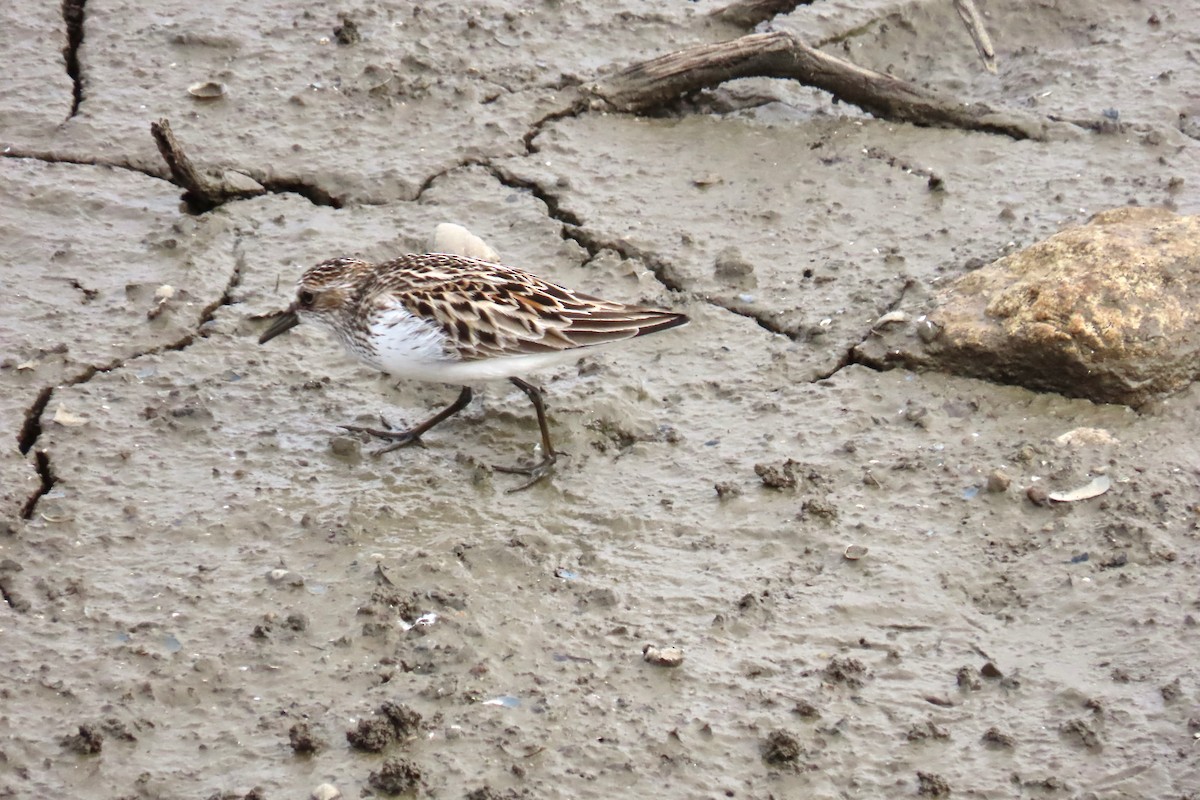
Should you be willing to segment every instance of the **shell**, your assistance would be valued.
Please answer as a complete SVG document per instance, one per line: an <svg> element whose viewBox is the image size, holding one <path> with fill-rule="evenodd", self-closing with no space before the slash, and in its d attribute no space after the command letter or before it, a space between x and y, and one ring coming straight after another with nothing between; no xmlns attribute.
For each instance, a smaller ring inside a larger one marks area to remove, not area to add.
<svg viewBox="0 0 1200 800"><path fill-rule="evenodd" d="M190 95L199 100L211 100L220 98L224 96L226 92L226 88L225 84L214 81L205 81L191 84L187 90Z"/></svg>

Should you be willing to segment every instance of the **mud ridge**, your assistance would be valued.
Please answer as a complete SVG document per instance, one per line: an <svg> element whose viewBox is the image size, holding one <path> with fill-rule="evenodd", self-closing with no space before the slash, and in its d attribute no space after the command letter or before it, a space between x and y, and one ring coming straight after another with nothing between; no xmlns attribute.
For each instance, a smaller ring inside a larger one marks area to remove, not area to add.
<svg viewBox="0 0 1200 800"><path fill-rule="evenodd" d="M63 18L66 26L67 44L63 49L66 70L73 83L73 101L68 119L76 116L83 99L83 82L78 54L84 37L84 7L87 0L63 0L62 7Z"/></svg>
<svg viewBox="0 0 1200 800"><path fill-rule="evenodd" d="M297 194L309 200L313 205L331 207L335 209L340 209L344 207L345 203L344 199L335 196L319 186L298 180L280 179L262 180L260 182L267 191L274 194Z"/></svg>
<svg viewBox="0 0 1200 800"><path fill-rule="evenodd" d="M489 163L480 164L487 169L499 183L514 189L527 191L547 206L549 216L564 225L581 226L582 222L575 214L562 208L559 199L553 194L545 190L540 184L535 181L518 177L507 170Z"/></svg>

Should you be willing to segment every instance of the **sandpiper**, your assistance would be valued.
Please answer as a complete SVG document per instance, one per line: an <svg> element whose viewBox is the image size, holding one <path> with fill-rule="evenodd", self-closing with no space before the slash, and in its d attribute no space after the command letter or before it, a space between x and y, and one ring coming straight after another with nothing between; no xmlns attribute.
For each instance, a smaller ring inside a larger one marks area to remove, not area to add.
<svg viewBox="0 0 1200 800"><path fill-rule="evenodd" d="M259 338L260 345L302 322L314 322L332 332L350 353L372 367L398 378L461 385L460 395L449 406L412 428L397 431L385 422L382 429L350 425L341 427L390 441L378 454L419 442L421 435L467 406L472 398L471 382L508 379L528 396L536 412L541 435L542 460L527 466L493 467L499 471L527 476L528 480L508 492L524 490L549 474L559 454L551 444L542 391L519 376L581 358L601 346L683 325L689 318L682 313L603 300L548 282L524 270L451 254L408 254L378 265L354 258L334 258L311 267L301 276L294 301Z"/></svg>

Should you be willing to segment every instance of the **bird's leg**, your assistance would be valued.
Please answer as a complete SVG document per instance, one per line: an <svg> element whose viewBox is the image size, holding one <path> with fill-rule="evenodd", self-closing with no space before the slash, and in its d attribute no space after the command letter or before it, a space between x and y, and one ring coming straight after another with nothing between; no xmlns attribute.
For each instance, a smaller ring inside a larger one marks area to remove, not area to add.
<svg viewBox="0 0 1200 800"><path fill-rule="evenodd" d="M493 469L505 473L529 476L529 480L519 486L506 490L509 494L527 489L551 473L553 467L560 453L554 450L550 437L546 416L542 392L539 388L519 378L514 377L509 380L527 395L533 404L536 412L542 439L543 458L538 462L530 466L519 466L509 467L493 465Z"/></svg>
<svg viewBox="0 0 1200 800"><path fill-rule="evenodd" d="M423 422L407 430L393 430L386 420L381 419L386 429L376 429L360 426L342 425L343 429L353 432L361 432L381 439L390 440L390 444L376 451L373 455L380 455L415 443L420 444L420 436L427 431L460 411L468 405L472 399L472 389L464 385L458 397L453 403Z"/></svg>

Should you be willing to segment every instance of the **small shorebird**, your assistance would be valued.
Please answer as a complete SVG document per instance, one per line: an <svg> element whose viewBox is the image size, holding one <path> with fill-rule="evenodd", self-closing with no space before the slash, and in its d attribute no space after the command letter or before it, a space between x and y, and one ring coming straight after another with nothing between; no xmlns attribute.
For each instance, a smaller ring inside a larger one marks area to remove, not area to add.
<svg viewBox="0 0 1200 800"><path fill-rule="evenodd" d="M529 466L493 467L499 471L527 476L528 480L508 492L524 490L550 473L559 453L552 447L541 389L518 377L543 368L579 359L598 347L686 324L688 317L680 313L601 300L546 281L526 271L456 255L431 253L406 255L378 265L352 258L337 258L312 266L300 279L294 301L259 338L260 345L302 322L313 322L332 332L350 353L372 367L398 378L462 385L458 398L443 410L408 430L394 430L384 419L384 429L347 425L342 428L390 441L377 455L418 442L425 432L465 408L473 398L469 383L507 378L528 396L537 414L543 451L541 460Z"/></svg>

